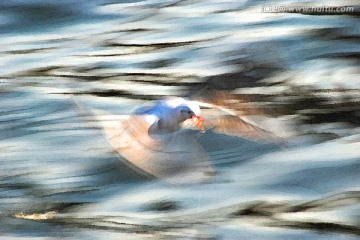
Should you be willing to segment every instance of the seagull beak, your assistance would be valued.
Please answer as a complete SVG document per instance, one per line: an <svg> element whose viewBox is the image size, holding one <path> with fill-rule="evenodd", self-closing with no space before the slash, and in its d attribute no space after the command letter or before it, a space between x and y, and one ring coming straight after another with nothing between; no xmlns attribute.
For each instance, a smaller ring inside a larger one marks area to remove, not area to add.
<svg viewBox="0 0 360 240"><path fill-rule="evenodd" d="M204 131L205 129L203 125L204 121L204 120L205 119L200 116L198 116L194 115L193 117L192 115L192 120L199 129L199 130Z"/></svg>

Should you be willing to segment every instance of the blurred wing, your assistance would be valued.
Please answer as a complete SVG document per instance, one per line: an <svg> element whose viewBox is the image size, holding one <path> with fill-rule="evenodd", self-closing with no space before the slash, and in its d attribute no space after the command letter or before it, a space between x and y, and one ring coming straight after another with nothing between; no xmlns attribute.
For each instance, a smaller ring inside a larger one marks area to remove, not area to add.
<svg viewBox="0 0 360 240"><path fill-rule="evenodd" d="M244 116L266 116L264 114L251 105L251 101L239 95L232 94L226 91L219 90L208 88L204 88L193 95L191 98L197 102L201 108L201 116L205 119L204 124L205 130L210 129L219 133L228 135L241 137L255 141L266 141L268 140L278 142L282 142L282 139L271 132L265 129L258 124ZM189 126L188 122L185 126Z"/></svg>
<svg viewBox="0 0 360 240"><path fill-rule="evenodd" d="M255 141L268 140L273 140L271 141L280 140L274 134L269 131L265 130L253 123L245 117L230 115L221 115L221 113L216 116L213 115L215 111L211 111L212 113L208 116L206 109L203 113L205 120L204 125L205 129L210 129L216 132L223 134L240 137Z"/></svg>
<svg viewBox="0 0 360 240"><path fill-rule="evenodd" d="M218 108L223 110L226 112L231 110L231 114L234 114L235 111L237 115L247 116L252 115L264 115L264 113L258 110L254 105L252 99L246 96L230 93L229 91L219 90L214 89L210 87L206 87L198 91L190 96L193 101L197 101L202 107L214 108Z"/></svg>
<svg viewBox="0 0 360 240"><path fill-rule="evenodd" d="M151 175L168 181L174 183L180 183L204 181L211 177L206 174L213 172L210 162L206 153L200 144L190 136L180 133L167 134L150 137L148 133L150 128L156 124L158 119L150 117L154 115L132 115L125 121L103 122L103 128L108 141L114 148L117 152L121 154L125 161L122 161L129 167L141 174L146 173L147 176ZM145 119L149 117L152 119Z"/></svg>
<svg viewBox="0 0 360 240"><path fill-rule="evenodd" d="M107 140L117 152L121 153L122 150L129 148L137 149L146 147L152 149L157 149L160 147L160 143L148 135L149 129L152 127L156 127L158 119L156 116L148 114L138 115L134 114L130 115L115 115L105 111L91 108L86 108L74 98L73 99L80 114L86 121L89 126L99 128L103 130ZM149 106L144 106L136 111L143 113L152 108Z"/></svg>
<svg viewBox="0 0 360 240"><path fill-rule="evenodd" d="M113 147L116 151L120 153L128 148L135 149L133 150L146 148L156 150L162 147L162 143L150 137L148 133L151 126L157 123L157 118L151 115L145 116L131 115L126 118L128 119L121 119L114 116L108 115L108 118L106 120L106 115L100 115L98 113L96 114L98 122L103 130L108 141Z"/></svg>

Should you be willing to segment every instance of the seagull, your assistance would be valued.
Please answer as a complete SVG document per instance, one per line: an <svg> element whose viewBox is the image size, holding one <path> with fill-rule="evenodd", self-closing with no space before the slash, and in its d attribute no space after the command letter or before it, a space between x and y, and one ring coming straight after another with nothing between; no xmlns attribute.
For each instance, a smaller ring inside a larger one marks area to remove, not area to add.
<svg viewBox="0 0 360 240"><path fill-rule="evenodd" d="M212 103L206 103L187 98L177 97L166 97L166 98L152 102L137 108L129 115L124 118L117 117L105 120L97 118L103 130L108 141L116 151L125 159L125 163L135 170L147 175L154 176L172 183L206 182L215 175L215 171L212 165L208 154L197 140L197 133L201 133L211 130L223 134L244 137L251 140L265 139L270 137L271 133L259 127L258 125L246 118L238 115L230 110ZM106 116L105 112L94 112L95 116Z"/></svg>

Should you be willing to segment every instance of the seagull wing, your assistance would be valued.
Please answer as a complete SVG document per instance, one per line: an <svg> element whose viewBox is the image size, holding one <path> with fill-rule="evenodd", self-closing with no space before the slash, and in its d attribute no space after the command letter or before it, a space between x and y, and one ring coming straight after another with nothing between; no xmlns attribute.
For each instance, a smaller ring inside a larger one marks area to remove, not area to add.
<svg viewBox="0 0 360 240"><path fill-rule="evenodd" d="M193 95L192 98L201 108L202 116L205 120L203 125L206 130L210 129L213 131L223 134L245 138L254 141L263 141L282 142L283 140L270 131L266 129L251 119L252 116L261 116L266 119L265 115L255 108L254 108L248 99L241 98L240 96L223 91L206 88ZM185 126L190 125L187 122Z"/></svg>
<svg viewBox="0 0 360 240"><path fill-rule="evenodd" d="M149 130L158 120L151 115L131 115L128 119L120 123L117 123L113 126L104 126L105 134L110 144L132 165L144 172L156 177L168 180L169 182L178 183L197 181L203 181L210 177L206 174L213 171L207 155L201 145L191 136L179 132L153 136L148 135Z"/></svg>

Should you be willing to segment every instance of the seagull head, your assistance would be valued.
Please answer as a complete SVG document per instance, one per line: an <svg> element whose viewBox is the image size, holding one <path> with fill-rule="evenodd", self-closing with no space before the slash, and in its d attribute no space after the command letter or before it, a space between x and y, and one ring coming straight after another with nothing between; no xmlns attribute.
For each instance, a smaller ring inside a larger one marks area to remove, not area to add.
<svg viewBox="0 0 360 240"><path fill-rule="evenodd" d="M204 119L200 116L201 112L199 105L196 102L177 97L175 98L167 99L166 103L164 104L176 111L172 114L176 115L177 121L179 123L181 123L191 118L194 123L200 130L204 130L203 125Z"/></svg>
<svg viewBox="0 0 360 240"><path fill-rule="evenodd" d="M192 119L193 122L199 130L204 130L203 124L204 122L204 118L203 118L199 115L195 114L194 110L192 110L189 106L183 105L181 105L177 108L179 112L180 110L179 119L179 123L180 123L189 119Z"/></svg>
<svg viewBox="0 0 360 240"><path fill-rule="evenodd" d="M197 116L191 108L185 105L180 105L180 106L176 108L177 114L179 117L178 116L179 123Z"/></svg>

